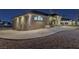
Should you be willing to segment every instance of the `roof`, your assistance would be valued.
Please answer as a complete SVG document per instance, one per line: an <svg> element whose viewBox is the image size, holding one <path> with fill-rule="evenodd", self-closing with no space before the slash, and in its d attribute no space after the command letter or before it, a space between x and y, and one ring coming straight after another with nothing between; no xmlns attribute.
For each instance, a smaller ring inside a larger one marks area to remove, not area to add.
<svg viewBox="0 0 79 59"><path fill-rule="evenodd" d="M49 16L55 16L59 15L55 13L53 14L49 14Z"/></svg>
<svg viewBox="0 0 79 59"><path fill-rule="evenodd" d="M32 10L27 12L19 14L18 15L13 17L13 18L16 17L24 15L30 13L43 15L48 16L49 14L39 11L35 10Z"/></svg>
<svg viewBox="0 0 79 59"><path fill-rule="evenodd" d="M40 11L32 10L26 13L30 13L39 14L48 16L48 14Z"/></svg>
<svg viewBox="0 0 79 59"><path fill-rule="evenodd" d="M70 21L72 19L65 18L60 19L63 21Z"/></svg>
<svg viewBox="0 0 79 59"><path fill-rule="evenodd" d="M40 11L34 10L30 10L30 11L23 13L13 17L13 18L16 17L24 15L30 13L34 14L38 14L48 16L53 16L60 15L55 13L51 14L48 14Z"/></svg>

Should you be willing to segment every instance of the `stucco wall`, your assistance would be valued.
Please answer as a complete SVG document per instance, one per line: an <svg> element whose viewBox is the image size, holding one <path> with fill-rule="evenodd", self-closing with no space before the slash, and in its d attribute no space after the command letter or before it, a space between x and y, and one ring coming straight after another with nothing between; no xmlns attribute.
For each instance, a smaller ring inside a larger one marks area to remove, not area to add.
<svg viewBox="0 0 79 59"><path fill-rule="evenodd" d="M19 16L14 18L13 21L13 28L17 30L30 30L35 29L44 28L46 26L48 18L47 16L39 14L24 14L26 15ZM35 16L42 16L43 17L43 21L36 21L32 18Z"/></svg>
<svg viewBox="0 0 79 59"><path fill-rule="evenodd" d="M46 26L48 18L47 20L47 16L42 15L38 14L30 14L32 15L31 20L31 27L30 25L29 29L35 29L44 28ZM35 21L33 17L35 16L42 16L43 17L43 21Z"/></svg>
<svg viewBox="0 0 79 59"><path fill-rule="evenodd" d="M61 25L71 25L71 26L76 25L76 22L74 21L61 21ZM66 24L66 23L67 23L68 24Z"/></svg>
<svg viewBox="0 0 79 59"><path fill-rule="evenodd" d="M62 24L60 24L61 18L62 17L57 15L55 16L49 16L49 23L51 26L60 25Z"/></svg>

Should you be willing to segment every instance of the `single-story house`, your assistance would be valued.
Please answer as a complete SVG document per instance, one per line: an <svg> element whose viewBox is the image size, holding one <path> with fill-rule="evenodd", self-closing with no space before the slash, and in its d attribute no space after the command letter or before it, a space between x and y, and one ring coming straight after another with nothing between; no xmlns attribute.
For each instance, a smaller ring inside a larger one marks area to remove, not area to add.
<svg viewBox="0 0 79 59"><path fill-rule="evenodd" d="M43 28L47 25L48 19L48 14L46 14L42 12L35 11L31 11L25 14L14 17L13 22L13 28L17 30L29 30L36 29Z"/></svg>
<svg viewBox="0 0 79 59"><path fill-rule="evenodd" d="M76 22L79 27L79 21Z"/></svg>
<svg viewBox="0 0 79 59"><path fill-rule="evenodd" d="M6 21L0 20L0 27L12 27L12 23L8 21Z"/></svg>
<svg viewBox="0 0 79 59"><path fill-rule="evenodd" d="M77 25L76 21L71 20L64 18L61 16L57 14L47 14L42 12L36 11L33 10L33 11L28 12L24 14L17 16L13 18L13 29L18 30L29 30L36 29L45 28L48 24L49 27L56 26L65 26L63 25L67 26L72 25Z"/></svg>
<svg viewBox="0 0 79 59"><path fill-rule="evenodd" d="M73 26L77 25L76 21L74 20L69 19L65 18L61 18L61 22L60 20L61 25L69 26Z"/></svg>

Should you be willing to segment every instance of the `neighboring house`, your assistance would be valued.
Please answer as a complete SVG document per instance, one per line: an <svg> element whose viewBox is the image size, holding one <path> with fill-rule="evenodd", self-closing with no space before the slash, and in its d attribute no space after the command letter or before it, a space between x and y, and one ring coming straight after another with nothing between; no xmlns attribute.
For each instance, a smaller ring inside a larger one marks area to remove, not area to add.
<svg viewBox="0 0 79 59"><path fill-rule="evenodd" d="M12 23L7 21L3 21L2 25L5 27L12 27Z"/></svg>
<svg viewBox="0 0 79 59"><path fill-rule="evenodd" d="M76 25L79 26L79 15L78 18L76 20Z"/></svg>
<svg viewBox="0 0 79 59"><path fill-rule="evenodd" d="M69 26L73 26L77 25L76 21L70 19L64 18L62 18L61 21L61 25Z"/></svg>
<svg viewBox="0 0 79 59"><path fill-rule="evenodd" d="M49 16L49 24L52 26L72 26L79 25L79 22L78 21L65 18L64 18L61 16L57 14L53 14Z"/></svg>
<svg viewBox="0 0 79 59"><path fill-rule="evenodd" d="M7 21L2 21L1 19L0 23L0 27L12 27L12 23Z"/></svg>
<svg viewBox="0 0 79 59"><path fill-rule="evenodd" d="M76 22L79 27L79 21Z"/></svg>
<svg viewBox="0 0 79 59"><path fill-rule="evenodd" d="M66 25L64 26L71 25L72 25L72 20L70 19L65 18L61 18L61 23L60 21L61 25Z"/></svg>

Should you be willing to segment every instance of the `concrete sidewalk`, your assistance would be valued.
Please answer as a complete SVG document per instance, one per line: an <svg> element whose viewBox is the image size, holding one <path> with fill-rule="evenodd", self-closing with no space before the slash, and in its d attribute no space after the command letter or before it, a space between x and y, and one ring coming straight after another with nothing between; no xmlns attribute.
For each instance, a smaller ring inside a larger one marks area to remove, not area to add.
<svg viewBox="0 0 79 59"><path fill-rule="evenodd" d="M60 26L57 26L52 28L46 29L47 28L43 29L40 29L28 31L22 31L8 30L0 30L0 38L14 39L25 39L34 38L47 36L53 34L54 34L60 31L71 30L76 29L76 27L62 26L58 27Z"/></svg>

